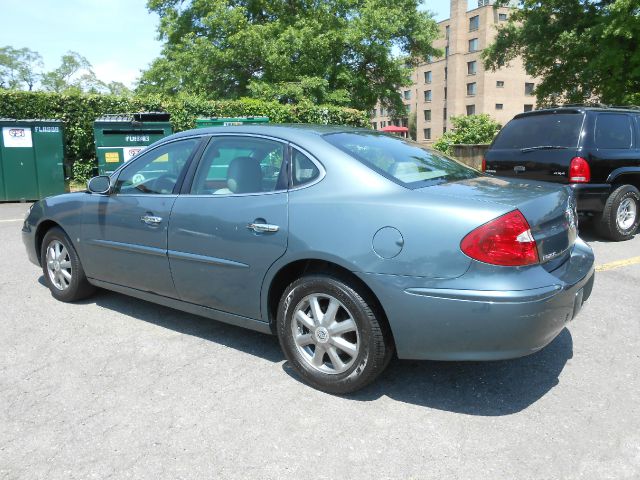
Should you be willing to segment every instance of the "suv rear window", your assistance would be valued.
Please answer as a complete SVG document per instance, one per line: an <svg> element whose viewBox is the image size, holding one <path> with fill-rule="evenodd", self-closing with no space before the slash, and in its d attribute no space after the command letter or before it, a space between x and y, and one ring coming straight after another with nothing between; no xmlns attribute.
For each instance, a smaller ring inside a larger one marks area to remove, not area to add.
<svg viewBox="0 0 640 480"><path fill-rule="evenodd" d="M584 116L581 112L573 113L555 113L529 115L513 119L500 131L493 144L492 148L499 149L517 149L547 146L570 148L577 147Z"/></svg>
<svg viewBox="0 0 640 480"><path fill-rule="evenodd" d="M631 145L631 119L630 115L602 113L598 115L596 122L595 137L596 147L602 149L628 149Z"/></svg>
<svg viewBox="0 0 640 480"><path fill-rule="evenodd" d="M419 144L403 138L370 132L337 133L324 135L326 141L392 181L409 188L418 188L443 183L469 179L481 176L480 172L445 156L427 149Z"/></svg>

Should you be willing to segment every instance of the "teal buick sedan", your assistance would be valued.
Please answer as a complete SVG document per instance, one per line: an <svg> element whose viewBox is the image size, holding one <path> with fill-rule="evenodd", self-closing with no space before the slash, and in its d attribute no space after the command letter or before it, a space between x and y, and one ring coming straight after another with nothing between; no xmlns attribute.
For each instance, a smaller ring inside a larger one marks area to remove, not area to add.
<svg viewBox="0 0 640 480"><path fill-rule="evenodd" d="M108 176L94 177L86 191L50 197L34 204L23 225L23 238L30 260L41 268L47 285L55 298L69 303L91 295L96 286L232 324L277 335L285 355L300 377L315 388L338 394L352 392L375 380L395 353L400 359L489 360L519 357L542 349L574 318L592 291L595 259L591 250L578 236L575 203L570 188L543 183L491 177L408 140L363 129L320 126L236 126L187 131L162 139Z"/></svg>

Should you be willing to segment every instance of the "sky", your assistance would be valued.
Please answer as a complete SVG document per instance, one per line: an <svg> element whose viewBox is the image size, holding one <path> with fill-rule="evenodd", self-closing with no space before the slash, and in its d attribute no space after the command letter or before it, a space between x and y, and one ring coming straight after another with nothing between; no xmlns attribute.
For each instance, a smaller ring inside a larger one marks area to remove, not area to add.
<svg viewBox="0 0 640 480"><path fill-rule="evenodd" d="M98 78L104 82L119 81L132 87L140 74L160 53L161 43L157 38L158 16L147 12L145 0L0 0L0 47L9 46L16 48L27 47L42 54L45 72L59 66L61 56L68 51L75 51L89 60ZM449 17L449 0L425 0L424 7L435 14L436 21Z"/></svg>

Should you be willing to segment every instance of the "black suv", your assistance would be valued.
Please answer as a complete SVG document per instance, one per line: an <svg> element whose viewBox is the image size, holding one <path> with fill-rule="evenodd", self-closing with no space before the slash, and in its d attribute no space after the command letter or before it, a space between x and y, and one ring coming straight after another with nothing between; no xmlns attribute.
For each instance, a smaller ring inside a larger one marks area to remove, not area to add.
<svg viewBox="0 0 640 480"><path fill-rule="evenodd" d="M613 240L625 240L633 236L640 222L640 110L628 108L569 106L523 113L515 116L498 134L487 153L483 162L483 169L491 174L569 184L575 191L578 204L578 212L595 218L602 234Z"/></svg>

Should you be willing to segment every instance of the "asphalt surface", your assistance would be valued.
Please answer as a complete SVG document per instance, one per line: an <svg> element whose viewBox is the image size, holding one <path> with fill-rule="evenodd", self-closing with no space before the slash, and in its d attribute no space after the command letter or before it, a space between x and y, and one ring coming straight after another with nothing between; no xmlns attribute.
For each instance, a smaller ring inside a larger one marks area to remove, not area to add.
<svg viewBox="0 0 640 480"><path fill-rule="evenodd" d="M0 204L0 243L2 250L0 276L0 479L78 479L101 478L167 479L192 478L281 478L570 479L640 479L640 263L640 236L623 244L600 241L586 225L582 233L595 250L598 265L628 259L632 261L598 273L593 294L577 318L543 351L522 359L489 363L393 362L376 384L346 399L318 392L300 383L290 371L274 338L105 291L80 304L65 304L55 301L43 285L42 272L28 261L19 235L25 204Z"/></svg>

